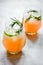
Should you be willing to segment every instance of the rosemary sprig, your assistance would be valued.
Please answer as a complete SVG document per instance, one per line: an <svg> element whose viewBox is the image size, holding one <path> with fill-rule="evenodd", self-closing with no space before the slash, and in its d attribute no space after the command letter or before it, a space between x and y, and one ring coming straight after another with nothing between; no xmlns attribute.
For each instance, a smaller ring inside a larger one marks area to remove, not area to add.
<svg viewBox="0 0 43 65"><path fill-rule="evenodd" d="M15 18L13 19L14 18L10 18L13 20L13 23L11 24L12 28L15 24L19 24L17 25L21 26L19 25L23 26L23 25L20 21Z"/></svg>
<svg viewBox="0 0 43 65"><path fill-rule="evenodd" d="M30 10L30 12L39 12L35 10L34 10Z"/></svg>
<svg viewBox="0 0 43 65"><path fill-rule="evenodd" d="M23 29L23 25L19 20L15 18L10 18L14 21L13 22L11 25L12 29L15 24L16 24L20 26L20 29L19 29L15 32L19 34L22 30Z"/></svg>
<svg viewBox="0 0 43 65"><path fill-rule="evenodd" d="M38 11L35 10L31 10L26 13L35 12L37 13Z"/></svg>
<svg viewBox="0 0 43 65"><path fill-rule="evenodd" d="M25 22L26 22L32 18L31 14L26 20Z"/></svg>
<svg viewBox="0 0 43 65"><path fill-rule="evenodd" d="M34 19L41 20L41 16L37 17L33 17L36 18Z"/></svg>
<svg viewBox="0 0 43 65"><path fill-rule="evenodd" d="M41 20L41 15L39 16L34 16L31 14L26 20L25 22L27 22L27 20L29 20L33 17L37 20ZM28 14L32 12L38 14L38 11L36 10L31 10L27 12Z"/></svg>

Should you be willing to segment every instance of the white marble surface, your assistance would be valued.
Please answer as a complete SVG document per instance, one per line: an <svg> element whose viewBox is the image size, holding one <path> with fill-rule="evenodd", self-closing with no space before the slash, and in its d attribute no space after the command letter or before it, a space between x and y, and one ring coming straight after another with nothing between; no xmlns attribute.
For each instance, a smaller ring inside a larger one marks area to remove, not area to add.
<svg viewBox="0 0 43 65"><path fill-rule="evenodd" d="M42 19L43 17L43 0L0 0L0 65L43 65L43 18L42 21L42 26L37 35L32 37L30 35L28 39L28 36L26 39L26 43L25 47L24 47L22 52L20 54L16 55L11 55L7 53L6 52L6 51L3 46L2 41L2 36L5 25L5 24L9 19L9 18L13 17L17 17L18 19L22 21L23 13L25 9L32 8L37 8L41 9L42 15Z"/></svg>

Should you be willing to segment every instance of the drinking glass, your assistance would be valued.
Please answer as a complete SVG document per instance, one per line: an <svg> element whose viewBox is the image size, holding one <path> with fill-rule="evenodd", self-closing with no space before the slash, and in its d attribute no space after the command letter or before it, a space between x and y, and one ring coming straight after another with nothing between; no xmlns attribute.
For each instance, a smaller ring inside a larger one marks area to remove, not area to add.
<svg viewBox="0 0 43 65"><path fill-rule="evenodd" d="M26 10L23 17L23 25L25 33L29 35L35 35L37 33L41 26L41 21L42 21L41 17L42 19L41 15L41 11L38 9L28 9L30 10Z"/></svg>
<svg viewBox="0 0 43 65"><path fill-rule="evenodd" d="M23 31L23 25L19 20L15 18L11 18L12 20L12 22L7 26L6 26L3 37L3 44L7 51L12 54L16 54L21 51L25 44L26 38L25 40L25 35Z"/></svg>

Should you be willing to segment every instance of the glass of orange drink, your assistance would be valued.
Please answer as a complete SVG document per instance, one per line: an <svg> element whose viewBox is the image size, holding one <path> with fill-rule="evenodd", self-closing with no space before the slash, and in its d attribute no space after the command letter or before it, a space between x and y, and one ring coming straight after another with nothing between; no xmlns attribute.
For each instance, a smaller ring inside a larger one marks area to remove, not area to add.
<svg viewBox="0 0 43 65"><path fill-rule="evenodd" d="M31 9L31 10L26 11L23 18L23 23L24 29L26 34L31 35L35 35L40 28L41 26L41 12L39 10L35 9Z"/></svg>
<svg viewBox="0 0 43 65"><path fill-rule="evenodd" d="M13 22L8 26L6 28L4 32L3 39L3 44L7 51L12 54L16 54L21 51L25 44L25 35L23 31L23 25L20 21L15 18L11 18Z"/></svg>

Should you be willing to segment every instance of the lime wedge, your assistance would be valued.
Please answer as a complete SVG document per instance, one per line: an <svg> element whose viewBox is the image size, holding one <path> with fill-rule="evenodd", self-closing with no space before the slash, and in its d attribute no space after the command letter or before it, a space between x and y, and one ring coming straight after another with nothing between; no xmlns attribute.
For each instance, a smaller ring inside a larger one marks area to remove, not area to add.
<svg viewBox="0 0 43 65"><path fill-rule="evenodd" d="M13 36L17 36L18 34L19 33L15 33L14 29L10 26L9 27L8 26L4 32L5 35L12 37Z"/></svg>
<svg viewBox="0 0 43 65"><path fill-rule="evenodd" d="M39 12L35 12L34 14L34 11L32 15L35 17L37 17L41 16Z"/></svg>
<svg viewBox="0 0 43 65"><path fill-rule="evenodd" d="M41 20L41 15L39 11L34 10L30 10L28 13L29 17L28 15L27 21L28 20L32 19Z"/></svg>
<svg viewBox="0 0 43 65"><path fill-rule="evenodd" d="M7 27L4 33L6 34L4 35L10 36L10 37L19 35L23 28L23 24L17 19L15 18L11 18L13 22Z"/></svg>

